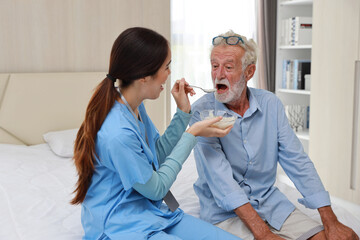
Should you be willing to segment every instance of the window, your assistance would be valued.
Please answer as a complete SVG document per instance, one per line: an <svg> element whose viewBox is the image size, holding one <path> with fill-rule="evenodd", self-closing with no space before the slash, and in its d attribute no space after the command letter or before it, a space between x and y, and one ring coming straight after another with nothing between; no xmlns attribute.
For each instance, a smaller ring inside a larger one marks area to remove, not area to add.
<svg viewBox="0 0 360 240"><path fill-rule="evenodd" d="M171 75L171 87L176 80L183 77L191 84L208 88L212 88L211 71L209 58L212 38L231 29L235 32L250 38L256 39L256 20L255 0L225 0L221 1L209 0L171 0L171 48L172 52ZM191 104L204 94L199 89L195 89L197 94L190 98ZM176 104L172 97L171 110L171 116L176 112ZM256 79L253 79L248 82L248 86L256 86Z"/></svg>

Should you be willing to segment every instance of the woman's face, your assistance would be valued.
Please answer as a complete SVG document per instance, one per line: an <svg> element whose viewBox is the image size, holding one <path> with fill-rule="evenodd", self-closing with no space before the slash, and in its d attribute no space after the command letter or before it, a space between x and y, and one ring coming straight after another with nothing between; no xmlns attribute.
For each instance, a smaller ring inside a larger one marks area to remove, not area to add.
<svg viewBox="0 0 360 240"><path fill-rule="evenodd" d="M171 58L171 52L169 48L167 57L162 65L155 75L151 77L150 81L148 83L148 91L147 89L148 95L147 99L154 99L158 98L161 92L164 88L164 86L163 86L166 82L171 72L170 68Z"/></svg>

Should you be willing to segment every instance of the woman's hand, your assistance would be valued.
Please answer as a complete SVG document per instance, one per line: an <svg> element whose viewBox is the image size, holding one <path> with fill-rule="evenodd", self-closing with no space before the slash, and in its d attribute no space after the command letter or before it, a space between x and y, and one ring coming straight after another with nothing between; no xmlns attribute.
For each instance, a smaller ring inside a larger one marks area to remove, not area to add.
<svg viewBox="0 0 360 240"><path fill-rule="evenodd" d="M195 123L185 131L195 136L212 137L223 137L227 135L231 130L233 126L230 126L224 129L222 129L212 126L214 123L219 122L222 118L221 116L209 119L200 121Z"/></svg>
<svg viewBox="0 0 360 240"><path fill-rule="evenodd" d="M184 112L189 113L191 109L190 101L189 100L188 95L189 93L192 97L195 93L196 94L195 92L189 85L185 80L183 77L181 80L177 80L174 85L171 91L172 94L174 98L178 108Z"/></svg>

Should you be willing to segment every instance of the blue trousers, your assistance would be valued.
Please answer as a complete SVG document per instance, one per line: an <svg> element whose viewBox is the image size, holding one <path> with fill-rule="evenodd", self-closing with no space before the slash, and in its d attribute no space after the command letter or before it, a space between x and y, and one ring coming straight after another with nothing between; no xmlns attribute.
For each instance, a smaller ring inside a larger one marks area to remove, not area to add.
<svg viewBox="0 0 360 240"><path fill-rule="evenodd" d="M163 231L155 233L148 240L195 240L193 239L200 240L241 240L241 239L211 224L199 219L185 213L184 216L180 222L173 226Z"/></svg>

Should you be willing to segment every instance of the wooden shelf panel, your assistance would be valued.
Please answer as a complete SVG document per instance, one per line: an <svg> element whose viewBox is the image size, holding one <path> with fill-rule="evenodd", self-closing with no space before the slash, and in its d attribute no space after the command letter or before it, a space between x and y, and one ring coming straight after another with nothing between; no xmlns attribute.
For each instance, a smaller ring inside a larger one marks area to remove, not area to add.
<svg viewBox="0 0 360 240"><path fill-rule="evenodd" d="M294 94L309 95L310 95L311 92L307 90L301 90L285 89L278 89L278 92L287 93Z"/></svg>
<svg viewBox="0 0 360 240"><path fill-rule="evenodd" d="M282 6L286 6L299 5L311 5L313 4L313 0L285 0L287 1L283 1L279 4Z"/></svg>
<svg viewBox="0 0 360 240"><path fill-rule="evenodd" d="M305 129L307 130L303 130L296 132L295 133L299 139L309 141L310 137L309 139L309 129Z"/></svg>
<svg viewBox="0 0 360 240"><path fill-rule="evenodd" d="M297 49L301 50L306 49L311 49L312 47L312 45L283 45L278 47L280 48L278 49L285 50L290 50Z"/></svg>

